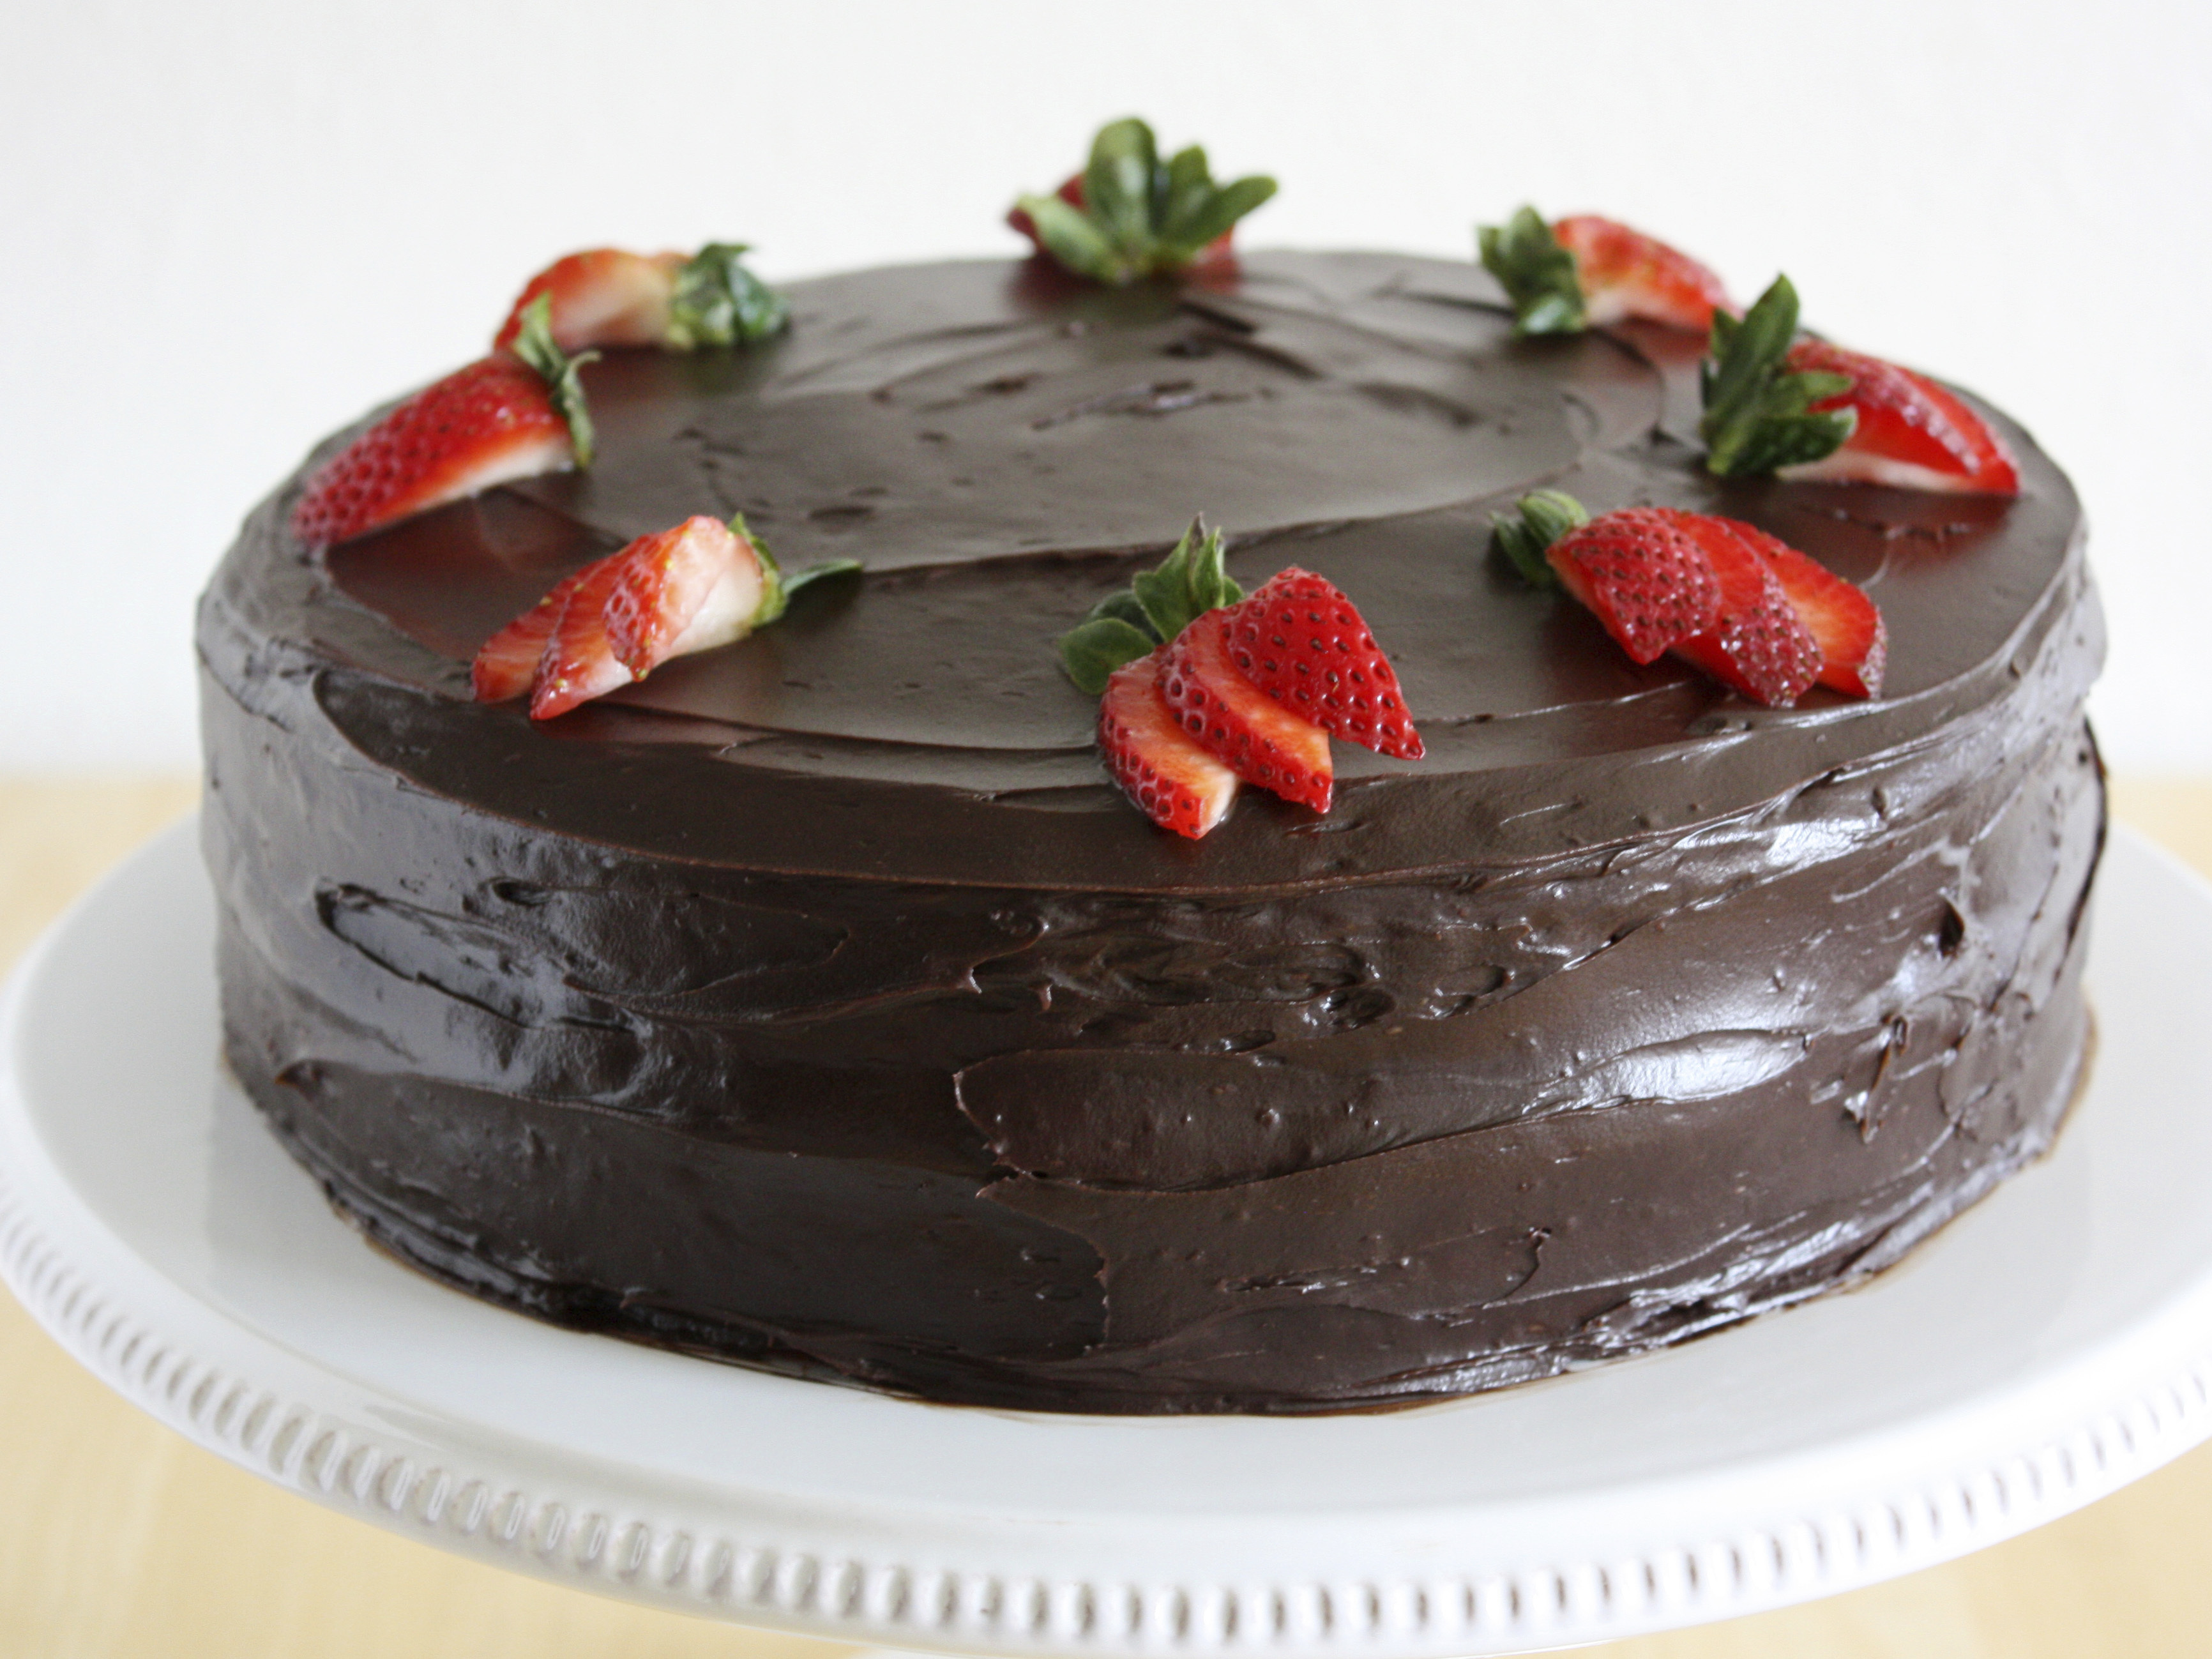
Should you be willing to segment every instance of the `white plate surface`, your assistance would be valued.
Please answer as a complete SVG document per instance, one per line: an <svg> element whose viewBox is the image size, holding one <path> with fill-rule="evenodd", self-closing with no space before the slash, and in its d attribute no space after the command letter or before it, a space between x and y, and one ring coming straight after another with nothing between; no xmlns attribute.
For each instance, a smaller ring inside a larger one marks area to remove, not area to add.
<svg viewBox="0 0 2212 1659"><path fill-rule="evenodd" d="M1964 1553L2081 1506L2212 1434L2212 891L2141 841L2118 836L2101 875L2090 977L2102 1038L2093 1083L2057 1150L1875 1285L1666 1352L1516 1390L1397 1413L1316 1419L1112 1419L933 1407L741 1370L543 1326L445 1291L368 1249L278 1147L217 1066L211 900L188 829L158 840L65 918L16 975L0 1021L0 1272L52 1335L112 1388L192 1439L268 1479L442 1547L601 1592L733 1620L901 1647L1045 1654L1356 1651L1382 1656L1509 1652L1631 1634L1806 1600Z"/></svg>

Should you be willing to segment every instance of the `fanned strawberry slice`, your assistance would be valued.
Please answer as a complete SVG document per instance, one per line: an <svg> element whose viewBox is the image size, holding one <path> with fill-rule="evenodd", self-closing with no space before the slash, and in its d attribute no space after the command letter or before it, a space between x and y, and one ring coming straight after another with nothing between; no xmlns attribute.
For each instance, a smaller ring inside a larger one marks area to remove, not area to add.
<svg viewBox="0 0 2212 1659"><path fill-rule="evenodd" d="M497 356L481 360L436 382L404 402L317 471L292 513L291 529L302 542L320 545L347 540L384 525L511 480L568 468L576 460L570 426L557 410L543 376L521 362Z"/></svg>
<svg viewBox="0 0 2212 1659"><path fill-rule="evenodd" d="M1558 241L1573 256L1588 323L1595 326L1635 317L1701 332L1709 328L1714 310L1730 307L1727 294L1718 276L1702 264L1668 245L1616 221L1594 215L1577 215L1558 220L1551 228Z"/></svg>
<svg viewBox="0 0 2212 1659"><path fill-rule="evenodd" d="M1408 760L1421 758L1425 748L1402 699L1397 677L1352 600L1333 585L1316 574L1291 566L1226 612L1231 659L1247 681L1280 707L1334 735L1381 753Z"/></svg>
<svg viewBox="0 0 2212 1659"><path fill-rule="evenodd" d="M1771 706L1789 706L1816 683L1862 697L1878 695L1886 660L1886 633L1879 612L1865 592L1757 526L1734 520L1668 508L1625 508L1589 520L1579 501L1554 491L1538 491L1522 497L1517 514L1493 515L1495 544L1533 586L1547 585L1547 565L1639 663L1669 650L1741 694Z"/></svg>
<svg viewBox="0 0 2212 1659"><path fill-rule="evenodd" d="M667 336L675 280L690 257L678 252L642 255L616 248L599 248L566 255L530 279L495 338L495 351L508 350L520 333L526 307L541 295L550 297L551 337L563 351L574 352L589 346L658 346Z"/></svg>
<svg viewBox="0 0 2212 1659"><path fill-rule="evenodd" d="M1898 365L1818 340L1802 340L1790 347L1784 362L1790 372L1832 373L1850 377L1850 391L1813 404L1815 413L1848 409L1856 412L1856 427L1837 450L1822 459L1784 469L1784 477L1863 481L1926 490L2015 495L2021 489L2017 464L2002 439L1965 403L1935 381Z"/></svg>
<svg viewBox="0 0 2212 1659"><path fill-rule="evenodd" d="M1722 620L1723 589L1709 552L1676 522L1677 515L1667 509L1635 507L1608 512L1558 538L1547 550L1546 558L1570 593L1592 612L1636 664L1647 665L1680 641L1713 630Z"/></svg>
<svg viewBox="0 0 2212 1659"><path fill-rule="evenodd" d="M1329 809L1333 789L1333 767L1327 732L1273 702L1244 678L1231 660L1229 611L1213 610L1194 619L1165 649L1159 678L1162 695L1186 732L1244 781L1324 813Z"/></svg>
<svg viewBox="0 0 2212 1659"><path fill-rule="evenodd" d="M1820 648L1822 664L1816 683L1860 698L1879 696L1886 668L1887 629L1877 606L1864 591L1773 536L1747 525L1734 524L1736 532L1760 554Z"/></svg>
<svg viewBox="0 0 2212 1659"><path fill-rule="evenodd" d="M1668 516L1707 552L1721 586L1721 616L1714 629L1676 642L1670 650L1746 697L1769 706L1790 706L1815 683L1823 667L1822 650L1753 538L1773 540L1752 526L1717 516L1670 510Z"/></svg>
<svg viewBox="0 0 2212 1659"><path fill-rule="evenodd" d="M573 591L590 571L599 568L596 563L562 580L539 603L498 632L481 647L471 668L473 698L479 702L501 702L520 696L531 690L544 656L546 646Z"/></svg>
<svg viewBox="0 0 2212 1659"><path fill-rule="evenodd" d="M765 562L755 543L715 518L698 514L669 531L641 538L626 551L620 579L607 599L607 628L612 652L640 679L665 659L726 645L746 635L760 618L770 586Z"/></svg>
<svg viewBox="0 0 2212 1659"><path fill-rule="evenodd" d="M1194 840L1208 833L1224 817L1238 787L1237 775L1184 732L1160 690L1164 648L1119 667L1109 678L1100 706L1097 740L1109 773L1134 803L1157 824Z"/></svg>
<svg viewBox="0 0 2212 1659"><path fill-rule="evenodd" d="M744 636L763 617L777 586L754 543L714 519L697 515L671 530L644 537L565 579L541 603L485 642L472 669L472 683L478 701L498 701L532 691L532 718L548 719L644 676L669 658L726 644Z"/></svg>
<svg viewBox="0 0 2212 1659"><path fill-rule="evenodd" d="M570 357L555 343L546 325L550 302L542 295L528 304L513 353L482 359L442 379L400 404L317 471L293 508L289 526L299 540L318 545L343 541L393 521L514 479L591 464L594 439L578 371L592 356Z"/></svg>
<svg viewBox="0 0 2212 1659"><path fill-rule="evenodd" d="M608 603L623 575L623 562L628 549L577 572L550 631L531 690L530 714L532 720L549 719L628 684L636 678L615 653L608 626Z"/></svg>

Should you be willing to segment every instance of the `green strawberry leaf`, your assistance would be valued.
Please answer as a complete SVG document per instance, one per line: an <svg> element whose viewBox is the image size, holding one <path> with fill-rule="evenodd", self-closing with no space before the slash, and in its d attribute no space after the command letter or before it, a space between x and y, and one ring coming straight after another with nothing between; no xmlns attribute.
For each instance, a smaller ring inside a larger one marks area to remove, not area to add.
<svg viewBox="0 0 2212 1659"><path fill-rule="evenodd" d="M1558 579L1545 555L1551 545L1571 530L1588 523L1590 516L1576 498L1559 491L1539 490L1521 496L1516 514L1492 514L1493 542L1527 583L1536 587L1556 586Z"/></svg>
<svg viewBox="0 0 2212 1659"><path fill-rule="evenodd" d="M1112 619L1122 621L1141 630L1149 632L1152 625L1140 603L1133 592L1124 589L1111 595L1094 607L1089 614L1092 619Z"/></svg>
<svg viewBox="0 0 2212 1659"><path fill-rule="evenodd" d="M863 568L857 560L840 559L820 562L787 574L763 540L751 531L740 513L730 519L730 529L750 546L760 562L763 581L762 598L750 624L756 629L775 622L785 614L794 594L822 579L858 573Z"/></svg>
<svg viewBox="0 0 2212 1659"><path fill-rule="evenodd" d="M1221 532L1208 530L1200 517L1193 523L1159 567L1133 577L1129 588L1108 596L1093 607L1085 621L1057 641L1064 667L1078 687L1090 696L1101 694L1111 672L1179 635L1200 614L1240 602L1245 593L1224 568L1225 545Z"/></svg>
<svg viewBox="0 0 2212 1659"><path fill-rule="evenodd" d="M1029 214L1048 252L1067 270L1111 286L1121 286L1133 279L1135 274L1094 221L1085 213L1055 196L1023 196L1018 204Z"/></svg>
<svg viewBox="0 0 2212 1659"><path fill-rule="evenodd" d="M1077 687L1087 696L1101 696L1114 671L1150 653L1158 643L1150 635L1116 617L1094 617L1060 638L1058 644L1065 669Z"/></svg>
<svg viewBox="0 0 2212 1659"><path fill-rule="evenodd" d="M741 262L749 245L739 243L709 243L677 273L672 298L666 343L677 349L750 343L778 332L788 325L789 306L783 296L761 282Z"/></svg>
<svg viewBox="0 0 2212 1659"><path fill-rule="evenodd" d="M1207 196L1162 232L1159 240L1174 262L1187 264L1247 215L1273 198L1279 189L1275 179L1264 176L1251 176L1216 188L1209 185Z"/></svg>
<svg viewBox="0 0 2212 1659"><path fill-rule="evenodd" d="M1717 311L1713 319L1709 356L1699 369L1704 411L1699 431L1707 446L1706 469L1718 476L1750 476L1824 458L1841 446L1856 428L1856 410L1814 412L1812 404L1849 391L1850 378L1829 373L1789 371L1784 361L1798 334L1799 299L1786 276L1779 276L1740 320Z"/></svg>
<svg viewBox="0 0 2212 1659"><path fill-rule="evenodd" d="M1559 242L1550 226L1529 206L1523 206L1504 225L1477 228L1480 262L1504 287L1514 307L1516 336L1580 333L1587 329L1584 297L1572 254Z"/></svg>
<svg viewBox="0 0 2212 1659"><path fill-rule="evenodd" d="M1192 145L1177 153L1166 164L1156 218L1161 240L1181 245L1189 242L1189 228L1218 196L1203 147Z"/></svg>
<svg viewBox="0 0 2212 1659"><path fill-rule="evenodd" d="M1224 542L1220 531L1208 531L1200 517L1194 520L1168 557L1156 570L1138 574L1130 584L1133 595L1161 641L1173 641L1200 613L1242 600L1244 592L1224 569Z"/></svg>
<svg viewBox="0 0 2212 1659"><path fill-rule="evenodd" d="M1108 124L1096 134L1084 178L1085 210L1108 240L1121 251L1139 251L1152 235L1155 175L1159 170L1156 141L1147 123L1131 118Z"/></svg>
<svg viewBox="0 0 2212 1659"><path fill-rule="evenodd" d="M578 372L584 364L599 360L599 353L589 350L572 357L562 352L554 339L550 325L551 295L543 292L523 310L520 331L510 349L514 355L545 381L549 399L568 428L577 466L586 469L592 465L595 447L595 434Z"/></svg>
<svg viewBox="0 0 2212 1659"><path fill-rule="evenodd" d="M1111 286L1122 286L1150 276L1173 273L1188 265L1238 221L1276 194L1275 180L1259 175L1217 185L1202 147L1190 146L1163 161L1152 128L1140 119L1128 118L1105 125L1096 135L1082 179L1083 206L1075 207L1055 196L1024 195L1017 204L1030 216L1043 249L1071 271Z"/></svg>

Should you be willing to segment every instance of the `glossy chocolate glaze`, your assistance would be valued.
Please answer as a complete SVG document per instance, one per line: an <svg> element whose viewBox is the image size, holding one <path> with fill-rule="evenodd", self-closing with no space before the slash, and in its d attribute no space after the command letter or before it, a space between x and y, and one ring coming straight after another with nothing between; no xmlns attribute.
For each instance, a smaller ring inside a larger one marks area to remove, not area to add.
<svg viewBox="0 0 2212 1659"><path fill-rule="evenodd" d="M203 604L210 860L219 884L229 1059L289 1146L380 1242L465 1289L556 1321L945 1400L1103 1411L1308 1410L1383 1403L1526 1379L1711 1328L1875 1271L2048 1146L2081 1060L2084 916L2104 823L2101 775L2081 708L2103 646L2071 489L2021 432L2019 501L1708 478L1695 465L1695 339L1653 327L1523 343L1477 269L1391 255L1263 254L1228 285L1106 293L1001 263L874 270L799 285L789 338L750 353L613 352L586 371L602 458L312 556L281 531L297 478L257 512ZM1164 550L1198 509L1232 532L1231 568L1249 586L1294 562L1340 582L1393 653L1431 753L1410 765L1339 745L1339 805L1326 818L1249 792L1202 843L1154 830L1106 783L1050 638ZM1888 696L1756 709L1670 663L1636 669L1572 603L1521 587L1486 552L1487 514L1540 483L1604 507L1656 501L1749 518L1871 589L1892 630ZM811 591L781 624L547 725L466 701L467 657L568 569L693 512L744 512L787 564L855 556L867 579Z"/></svg>

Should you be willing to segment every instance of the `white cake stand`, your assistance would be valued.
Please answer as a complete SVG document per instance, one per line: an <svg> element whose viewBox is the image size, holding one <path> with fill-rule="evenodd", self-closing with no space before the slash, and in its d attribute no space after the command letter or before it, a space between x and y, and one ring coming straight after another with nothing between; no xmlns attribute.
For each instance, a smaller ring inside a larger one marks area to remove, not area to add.
<svg viewBox="0 0 2212 1659"><path fill-rule="evenodd" d="M2092 977L2103 1036L2094 1081L2058 1150L1874 1285L1670 1352L1495 1395L1391 1413L1300 1419L1109 1419L930 1407L749 1372L542 1326L443 1290L372 1251L331 1212L218 1072L210 895L186 829L161 837L71 912L23 965L0 1016L0 1270L39 1321L105 1383L200 1444L275 1482L443 1548L603 1593L750 1624L891 1646L1035 1654L1493 1654L1627 1635L1802 1601L1954 1557L2065 1513L2155 1468L2212 1432L2212 892L2138 840L2117 837L2101 878Z"/></svg>

